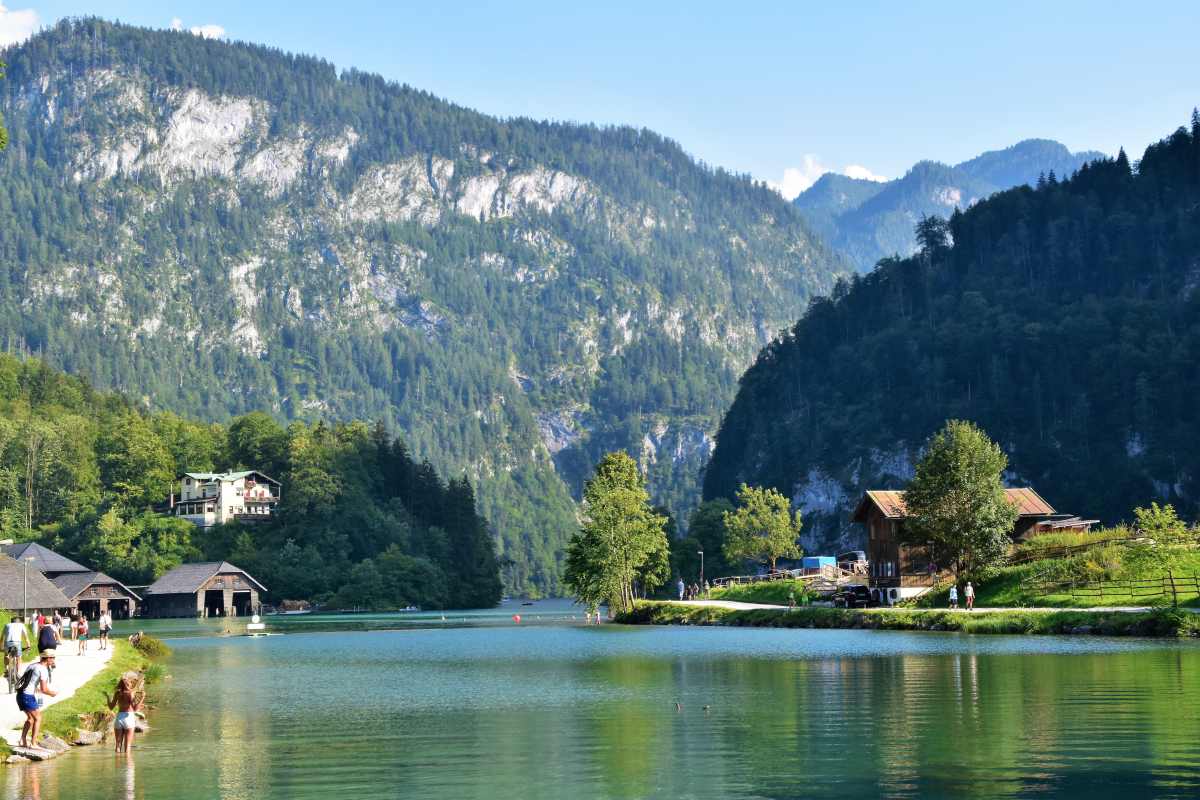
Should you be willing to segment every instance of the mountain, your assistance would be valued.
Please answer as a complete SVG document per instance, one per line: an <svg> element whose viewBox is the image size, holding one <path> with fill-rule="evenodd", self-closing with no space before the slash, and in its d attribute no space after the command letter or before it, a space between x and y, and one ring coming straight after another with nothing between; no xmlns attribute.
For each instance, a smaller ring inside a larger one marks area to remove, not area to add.
<svg viewBox="0 0 1200 800"><path fill-rule="evenodd" d="M557 592L562 548L576 521L572 498L602 451L627 447L648 471L655 499L683 512L698 496L697 476L738 376L761 346L849 267L815 239L796 209L758 182L699 164L674 143L647 130L492 118L409 87L268 48L86 19L66 21L3 53L9 69L0 96L12 143L0 158L0 335L7 350L34 352L53 365L161 408L215 421L260 408L281 420L374 419L403 434L417 459L428 458L442 475L468 475L495 534L509 592Z"/></svg>
<svg viewBox="0 0 1200 800"><path fill-rule="evenodd" d="M827 173L794 200L816 231L857 266L860 271L868 271L879 259L891 255L909 256L915 250L914 225L923 216L946 215L998 192L1022 184L1035 184L1040 176L1067 177L1085 163L1105 156L1095 151L1072 153L1060 143L1032 138L1000 151L991 151L952 167L935 161L920 161L902 177L885 183Z"/></svg>
<svg viewBox="0 0 1200 800"><path fill-rule="evenodd" d="M1151 500L1171 501L1188 518L1200 512L1200 290L1200 114L1191 126L1150 147L1134 171L1125 155L1085 164L1071 179L1009 189L950 217L946 238L931 236L922 251L906 259L887 259L869 274L838 283L831 297L815 300L792 329L765 348L741 380L736 399L722 422L704 484L705 498L731 497L741 482L777 487L804 511L809 549L850 545L858 534L848 524L848 514L864 488L903 489L924 441L949 418L972 419L1009 453L1011 485L1032 485L1059 510L1115 522Z"/></svg>

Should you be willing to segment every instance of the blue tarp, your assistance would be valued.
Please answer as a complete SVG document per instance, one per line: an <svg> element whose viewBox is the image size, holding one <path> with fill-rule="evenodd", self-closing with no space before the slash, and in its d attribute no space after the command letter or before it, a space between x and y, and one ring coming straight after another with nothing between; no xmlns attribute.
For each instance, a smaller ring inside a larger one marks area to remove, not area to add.
<svg viewBox="0 0 1200 800"><path fill-rule="evenodd" d="M810 556L802 558L802 569L819 569L825 566L836 566L836 558L833 556Z"/></svg>

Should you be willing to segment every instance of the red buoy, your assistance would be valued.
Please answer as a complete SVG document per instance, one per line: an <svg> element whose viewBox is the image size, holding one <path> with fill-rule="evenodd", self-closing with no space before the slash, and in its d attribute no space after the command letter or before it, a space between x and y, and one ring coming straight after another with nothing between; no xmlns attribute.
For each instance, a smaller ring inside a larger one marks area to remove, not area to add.
<svg viewBox="0 0 1200 800"><path fill-rule="evenodd" d="M514 622L519 624L521 620L521 616L518 614L514 615L513 614L513 618Z"/></svg>

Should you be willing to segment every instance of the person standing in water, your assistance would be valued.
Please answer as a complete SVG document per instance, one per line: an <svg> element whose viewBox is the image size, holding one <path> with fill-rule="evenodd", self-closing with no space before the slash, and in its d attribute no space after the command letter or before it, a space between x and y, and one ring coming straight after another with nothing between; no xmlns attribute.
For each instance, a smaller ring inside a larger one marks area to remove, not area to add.
<svg viewBox="0 0 1200 800"><path fill-rule="evenodd" d="M114 726L116 737L115 753L128 753L133 745L136 729L138 713L141 709L144 701L141 678L137 672L130 671L123 674L119 680L111 697L107 697L108 708L117 710Z"/></svg>

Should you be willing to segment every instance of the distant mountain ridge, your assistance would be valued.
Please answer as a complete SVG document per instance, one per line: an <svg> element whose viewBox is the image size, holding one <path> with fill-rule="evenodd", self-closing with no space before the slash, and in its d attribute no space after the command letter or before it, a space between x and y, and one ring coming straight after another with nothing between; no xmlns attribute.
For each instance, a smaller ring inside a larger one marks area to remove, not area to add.
<svg viewBox="0 0 1200 800"><path fill-rule="evenodd" d="M447 477L469 476L494 532L509 592L557 592L563 547L578 520L572 498L603 451L627 448L647 471L654 498L683 515L699 496L698 475L710 452L717 422L756 351L850 268L811 233L798 210L760 183L697 163L676 143L648 130L495 118L373 75L259 46L85 19L65 21L2 53L8 66L0 101L13 140L0 158L0 342L146 404L216 422L258 408L282 420L381 420Z"/></svg>
<svg viewBox="0 0 1200 800"><path fill-rule="evenodd" d="M793 201L815 230L862 271L870 270L878 260L890 255L909 256L915 249L913 226L923 215L949 216L955 208L963 209L997 192L1023 184L1034 185L1040 176L1053 173L1060 178L1067 177L1085 163L1106 157L1096 150L1073 153L1059 142L1043 139L1029 139L999 151L990 151L953 166L934 161L919 161L903 177L882 183L828 172Z"/></svg>

